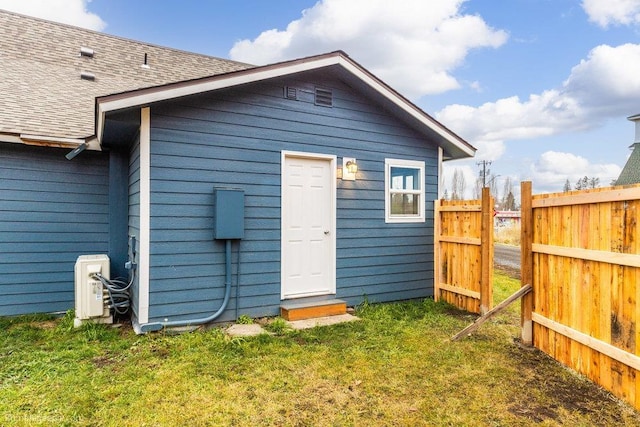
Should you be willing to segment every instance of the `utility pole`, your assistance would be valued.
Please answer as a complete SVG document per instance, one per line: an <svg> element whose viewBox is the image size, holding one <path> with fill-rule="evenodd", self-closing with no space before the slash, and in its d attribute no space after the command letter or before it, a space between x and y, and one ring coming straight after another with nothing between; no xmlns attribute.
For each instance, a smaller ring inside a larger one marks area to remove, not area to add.
<svg viewBox="0 0 640 427"><path fill-rule="evenodd" d="M477 165L481 166L480 175L480 176L482 180L482 186L483 188L487 186L487 181L486 183L487 178L490 174L490 169L488 169L488 165L489 167L493 161L483 160L476 163Z"/></svg>

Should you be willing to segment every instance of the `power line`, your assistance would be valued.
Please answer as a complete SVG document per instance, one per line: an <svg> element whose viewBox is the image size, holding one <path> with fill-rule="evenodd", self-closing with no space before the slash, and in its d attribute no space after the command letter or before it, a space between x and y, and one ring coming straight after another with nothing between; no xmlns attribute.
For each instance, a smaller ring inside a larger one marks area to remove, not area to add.
<svg viewBox="0 0 640 427"><path fill-rule="evenodd" d="M483 184L482 186L483 188L487 186L487 176L489 176L491 172L488 168L492 163L492 161L484 160L475 163L479 166L481 166L480 175Z"/></svg>

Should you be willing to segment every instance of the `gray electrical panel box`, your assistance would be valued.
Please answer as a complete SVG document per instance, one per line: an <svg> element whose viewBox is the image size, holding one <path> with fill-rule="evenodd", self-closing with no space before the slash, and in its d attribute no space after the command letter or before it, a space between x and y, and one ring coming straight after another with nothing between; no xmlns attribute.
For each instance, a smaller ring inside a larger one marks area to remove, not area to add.
<svg viewBox="0 0 640 427"><path fill-rule="evenodd" d="M239 189L215 188L214 191L215 206L214 219L214 239L240 239L244 238L244 191Z"/></svg>

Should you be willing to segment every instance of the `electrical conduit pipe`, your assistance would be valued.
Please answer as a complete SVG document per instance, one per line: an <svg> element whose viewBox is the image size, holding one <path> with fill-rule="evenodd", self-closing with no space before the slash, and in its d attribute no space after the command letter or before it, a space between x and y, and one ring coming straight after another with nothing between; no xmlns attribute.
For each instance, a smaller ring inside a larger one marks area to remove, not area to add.
<svg viewBox="0 0 640 427"><path fill-rule="evenodd" d="M229 302L231 291L231 239L227 239L225 243L225 292L223 301L221 307L213 314L207 317L185 320L181 320L151 323L143 325L140 328L142 332L146 332L157 331L167 327L172 327L195 326L208 323L219 317L226 309Z"/></svg>

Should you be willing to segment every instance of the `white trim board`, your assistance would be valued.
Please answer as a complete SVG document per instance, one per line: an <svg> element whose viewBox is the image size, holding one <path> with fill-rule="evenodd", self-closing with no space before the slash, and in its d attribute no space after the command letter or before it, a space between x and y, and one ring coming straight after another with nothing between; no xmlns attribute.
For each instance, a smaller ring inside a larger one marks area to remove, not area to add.
<svg viewBox="0 0 640 427"><path fill-rule="evenodd" d="M148 323L149 315L149 293L150 261L150 107L141 108L140 145L140 222L138 280L138 322L141 324Z"/></svg>
<svg viewBox="0 0 640 427"><path fill-rule="evenodd" d="M339 66L345 70L399 108L422 125L434 132L445 141L465 155L471 157L475 154L476 149L443 125L373 75L342 52L338 51L327 54L233 72L190 81L178 82L168 85L137 90L121 94L111 95L97 98L96 102L97 106L96 133L98 139L102 141L106 113L135 107L146 106L152 103L236 86L334 66Z"/></svg>

